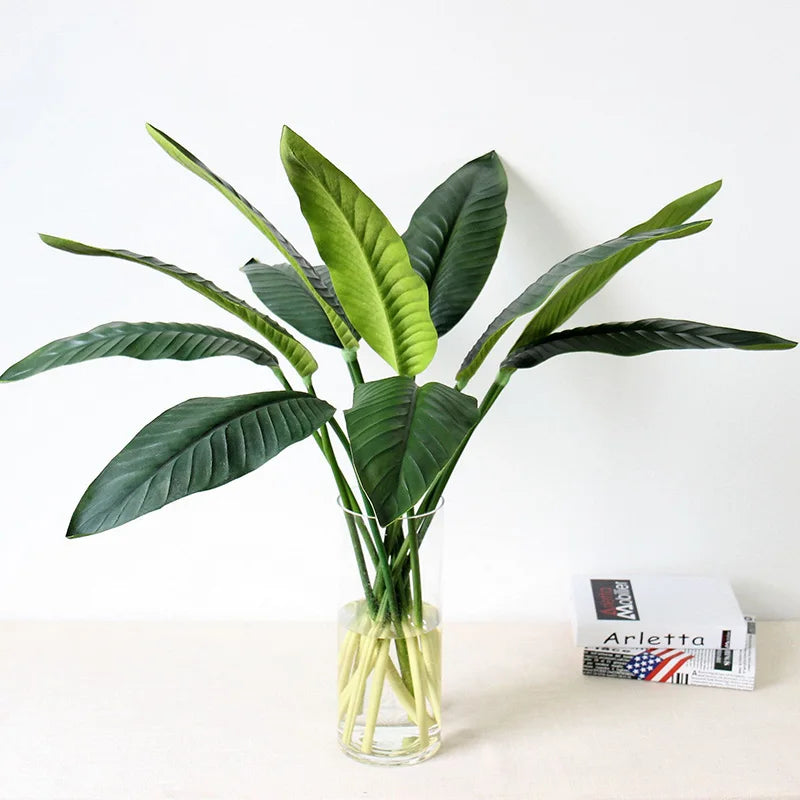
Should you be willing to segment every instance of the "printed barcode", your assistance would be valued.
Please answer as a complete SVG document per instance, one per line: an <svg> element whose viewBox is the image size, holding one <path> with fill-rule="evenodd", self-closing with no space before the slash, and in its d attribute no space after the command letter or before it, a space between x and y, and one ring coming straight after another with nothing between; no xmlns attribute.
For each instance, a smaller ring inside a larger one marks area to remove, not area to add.
<svg viewBox="0 0 800 800"><path fill-rule="evenodd" d="M684 685L688 685L689 681L688 680L688 675L676 674L672 676L671 681L672 683Z"/></svg>

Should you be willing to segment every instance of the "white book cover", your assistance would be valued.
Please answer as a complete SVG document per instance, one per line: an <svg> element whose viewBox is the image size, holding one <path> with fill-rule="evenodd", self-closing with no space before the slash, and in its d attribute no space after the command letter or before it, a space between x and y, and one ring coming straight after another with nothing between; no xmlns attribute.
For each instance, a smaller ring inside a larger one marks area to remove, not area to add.
<svg viewBox="0 0 800 800"><path fill-rule="evenodd" d="M586 647L662 647L724 649L743 649L747 642L747 625L729 582L717 577L654 575L630 575L620 578L595 578L577 575L573 579L573 626L576 645Z"/></svg>

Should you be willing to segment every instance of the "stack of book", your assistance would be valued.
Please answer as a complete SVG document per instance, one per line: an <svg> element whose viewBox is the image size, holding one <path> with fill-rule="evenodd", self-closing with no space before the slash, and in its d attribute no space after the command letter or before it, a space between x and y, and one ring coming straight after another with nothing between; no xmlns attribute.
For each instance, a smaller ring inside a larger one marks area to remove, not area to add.
<svg viewBox="0 0 800 800"><path fill-rule="evenodd" d="M594 578L579 575L573 579L575 645L583 647L583 671L585 675L678 684L752 690L755 685L755 619L743 615L729 583L718 577L640 575L623 578Z"/></svg>

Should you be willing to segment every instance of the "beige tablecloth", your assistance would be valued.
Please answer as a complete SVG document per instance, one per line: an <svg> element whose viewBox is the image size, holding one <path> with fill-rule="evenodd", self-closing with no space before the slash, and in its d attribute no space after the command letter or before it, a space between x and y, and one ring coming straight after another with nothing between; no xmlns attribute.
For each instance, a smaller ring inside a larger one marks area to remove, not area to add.
<svg viewBox="0 0 800 800"><path fill-rule="evenodd" d="M0 622L0 799L7 800L113 800L120 798L186 800L303 800L404 800L574 798L800 798L800 622L758 624L758 688L752 692L665 685L581 676L580 652L572 646L567 625L513 624L449 624L444 629L444 744L439 754L425 764L409 768L381 768L356 764L339 753L334 738L335 627L316 623L84 623Z"/></svg>

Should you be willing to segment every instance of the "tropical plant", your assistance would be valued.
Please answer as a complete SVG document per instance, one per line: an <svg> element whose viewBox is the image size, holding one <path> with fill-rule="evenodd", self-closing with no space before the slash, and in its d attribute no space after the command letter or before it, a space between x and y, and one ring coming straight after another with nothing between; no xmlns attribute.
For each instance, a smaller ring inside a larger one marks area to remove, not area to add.
<svg viewBox="0 0 800 800"><path fill-rule="evenodd" d="M113 322L49 343L10 367L0 379L13 382L60 366L116 355L142 359L194 360L229 354L271 369L282 389L236 396L194 398L169 409L144 427L108 464L86 490L69 523L67 537L81 537L113 528L193 493L215 488L258 468L288 446L311 435L329 464L343 505L363 592L363 627L347 639L341 652L340 703L345 738L352 734L356 710L361 707L369 672L390 683L424 741L439 718L437 647L426 638L419 555L430 518L469 439L514 374L560 354L587 351L630 357L660 350L727 348L751 350L792 348L796 343L773 335L682 320L653 319L562 329L563 324L623 267L654 244L690 236L707 229L711 220L689 221L721 188L717 181L681 197L617 237L572 254L549 269L496 316L463 360L453 386L415 380L433 359L438 341L464 317L479 295L495 262L506 222L507 178L494 151L471 161L454 172L423 201L401 236L378 207L352 180L291 129L284 127L280 149L282 161L323 263L306 260L260 211L174 139L148 124L148 133L171 157L218 190L268 238L286 262L267 264L252 260L242 267L255 294L267 309L306 338L340 349L353 383L353 401L341 425L332 406L317 396L312 379L318 363L305 344L274 318L195 273L129 250L102 248L48 235L40 236L50 246L76 254L116 258L145 266L175 279L219 305L256 331L268 346L232 332L199 324ZM509 327L523 316L529 320L501 363L496 377L481 401L463 391ZM361 339L392 367L396 376L365 382L358 360ZM371 698L362 748L368 751L377 708ZM297 391L284 370L287 363L301 380L304 391ZM390 659L390 641L395 641L397 668Z"/></svg>

